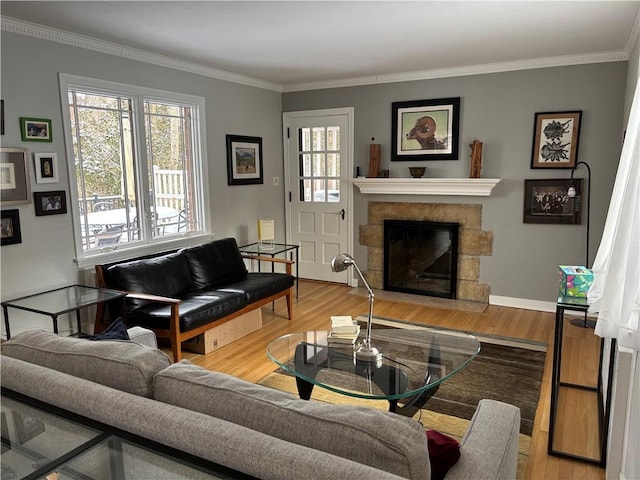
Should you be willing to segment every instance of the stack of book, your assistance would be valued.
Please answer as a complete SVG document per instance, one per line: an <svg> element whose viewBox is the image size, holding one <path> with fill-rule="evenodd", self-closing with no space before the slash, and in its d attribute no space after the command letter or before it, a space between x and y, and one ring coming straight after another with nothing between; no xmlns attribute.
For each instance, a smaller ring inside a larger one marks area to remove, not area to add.
<svg viewBox="0 0 640 480"><path fill-rule="evenodd" d="M328 338L328 344L331 346L339 346L354 345L360 331L360 326L353 320L351 316L331 316L331 329Z"/></svg>

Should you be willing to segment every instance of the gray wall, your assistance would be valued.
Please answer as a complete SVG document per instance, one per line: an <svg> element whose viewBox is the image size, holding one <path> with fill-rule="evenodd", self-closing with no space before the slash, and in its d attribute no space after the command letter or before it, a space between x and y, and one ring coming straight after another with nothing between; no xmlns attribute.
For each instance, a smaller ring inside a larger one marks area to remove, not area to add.
<svg viewBox="0 0 640 480"><path fill-rule="evenodd" d="M30 152L56 152L61 167L59 184L35 184L34 173L30 174L32 191L69 190L58 80L60 72L202 96L206 99L207 145L210 179L210 205L213 228L216 238L234 236L241 242L254 241L256 237L256 219L261 218L275 218L278 240L284 240L283 187L273 187L272 176L283 176L281 93L231 83L206 77L11 33L1 34L1 85L5 108L6 133L1 138L2 146L28 148ZM75 264L71 214L46 217L35 217L33 204L18 206L22 231L22 244L1 247L1 298L5 300L59 286L76 283L82 279ZM264 173L265 183L261 185L227 186L225 134L251 135L263 137ZM53 143L21 142L18 118L22 116L52 119ZM12 333L36 326L50 328L51 321L41 316L20 317L16 311L11 310Z"/></svg>
<svg viewBox="0 0 640 480"><path fill-rule="evenodd" d="M281 134L282 111L351 106L355 107L355 164L367 171L369 139L373 136L383 145L383 168L390 168L392 176L406 176L409 162L389 163L391 101L458 96L462 97L460 161L426 163L430 177L468 177L470 142L475 138L484 142L483 176L503 178L490 198L456 197L413 197L411 201L482 203L484 228L495 233L494 256L483 258L481 280L491 284L493 295L548 301L554 301L557 264L583 264L585 226L522 224L523 182L525 178L569 178L569 171L535 170L529 169L534 112L583 109L583 118L579 159L591 164L593 177L591 253L595 254L603 224L619 156L627 70L627 62L544 69L466 77L281 94L20 35L1 32L2 97L5 101L6 134L1 138L2 146L27 147L32 152L56 152L61 165L60 184L37 185L31 173L32 190L69 189L57 75L61 72L203 96L206 100L207 146L210 170L211 214L215 237L236 236L240 242L255 240L256 218L276 218L278 240L284 240L284 190L272 186L272 176L283 177ZM3 300L82 280L74 260L71 215L35 217L33 204L19 206L23 243L1 247L1 296ZM265 185L227 186L225 134L263 137ZM20 116L51 118L53 122L53 143L21 142L18 120ZM408 201L410 196L365 196L355 193L354 235L357 239L358 225L366 223L366 205L369 200ZM50 325L42 316L22 322L21 329ZM354 255L366 267L365 250L356 243ZM582 167L577 176L587 175Z"/></svg>
<svg viewBox="0 0 640 480"><path fill-rule="evenodd" d="M409 177L407 167L411 165L427 165L427 177L469 177L469 143L475 138L484 142L482 177L503 179L490 197L465 197L362 195L354 188L354 253L357 261L366 267L366 249L358 244L358 226L366 223L367 201L395 201L476 203L483 204L483 228L494 232L493 256L481 259L481 281L491 284L491 295L555 302L558 264L582 265L585 260L585 224L581 225L536 225L522 223L524 179L569 178L570 170L530 169L534 116L536 112L583 110L578 160L587 162L591 167L592 181L590 262L592 262L600 239L621 149L627 61L612 63L551 68L453 78L287 93L283 95L283 111L292 111L351 106L355 108L355 162L365 174L368 169L368 146L372 136L382 145L382 168L390 168L392 177ZM458 161L410 162L390 162L391 102L443 98L461 96L460 157ZM574 176L586 178L586 169L581 165Z"/></svg>

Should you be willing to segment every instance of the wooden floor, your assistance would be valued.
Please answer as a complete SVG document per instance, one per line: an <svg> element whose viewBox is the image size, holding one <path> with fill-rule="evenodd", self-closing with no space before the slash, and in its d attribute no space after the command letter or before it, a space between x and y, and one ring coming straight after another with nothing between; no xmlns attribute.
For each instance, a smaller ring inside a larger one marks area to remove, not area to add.
<svg viewBox="0 0 640 480"><path fill-rule="evenodd" d="M553 343L554 315L549 313L495 306L488 306L484 312L465 311L376 298L374 313L380 316L475 332L493 334L544 342L548 346L540 400L534 426L526 479L605 479L605 470L594 465L547 455ZM263 328L207 355L184 352L184 357L207 369L228 373L256 383L276 368L266 355L266 344L279 336L297 331L327 329L330 315L357 315L368 312L368 301L366 297L349 294L349 287L337 284L300 280L299 297L294 303L294 321L288 321L285 300L277 300L274 311L270 308L263 308ZM565 347L571 350L563 364L563 375L577 375L569 379L574 382L582 383L593 377L597 363L599 343L591 330L569 325L566 329ZM563 448L580 448L580 442L592 445L597 444L597 431L587 427L581 429L577 435L562 435ZM567 411L558 421L570 426L583 420L585 405L578 400L567 405Z"/></svg>

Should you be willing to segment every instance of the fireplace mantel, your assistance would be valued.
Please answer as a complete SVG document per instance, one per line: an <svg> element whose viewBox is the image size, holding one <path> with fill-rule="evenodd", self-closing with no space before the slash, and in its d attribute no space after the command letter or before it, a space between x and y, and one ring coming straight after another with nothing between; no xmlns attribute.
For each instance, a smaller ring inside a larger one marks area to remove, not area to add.
<svg viewBox="0 0 640 480"><path fill-rule="evenodd" d="M391 194L414 195L442 195L465 196L490 196L493 189L502 179L474 178L371 178L359 177L352 179L352 183L357 186L362 194Z"/></svg>

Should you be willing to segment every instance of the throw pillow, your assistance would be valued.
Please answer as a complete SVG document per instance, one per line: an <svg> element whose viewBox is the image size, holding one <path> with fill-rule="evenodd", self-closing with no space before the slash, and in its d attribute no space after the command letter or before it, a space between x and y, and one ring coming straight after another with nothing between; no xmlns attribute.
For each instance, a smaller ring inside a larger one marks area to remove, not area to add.
<svg viewBox="0 0 640 480"><path fill-rule="evenodd" d="M453 438L434 430L427 430L426 432L428 443L428 449L431 467L431 476L432 480L442 480L445 476L450 468L457 462L460 457L460 443Z"/></svg>
<svg viewBox="0 0 640 480"><path fill-rule="evenodd" d="M107 329L98 334L94 335L87 334L81 333L77 337L82 338L89 340L97 341L104 340L130 340L126 327L123 322L121 318L118 318L109 325Z"/></svg>

